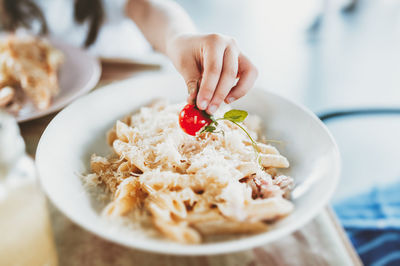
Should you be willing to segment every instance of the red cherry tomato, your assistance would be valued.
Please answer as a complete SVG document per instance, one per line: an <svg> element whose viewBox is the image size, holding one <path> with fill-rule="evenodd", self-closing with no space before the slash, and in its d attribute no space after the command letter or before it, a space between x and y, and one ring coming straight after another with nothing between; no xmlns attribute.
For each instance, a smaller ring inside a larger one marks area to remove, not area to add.
<svg viewBox="0 0 400 266"><path fill-rule="evenodd" d="M195 136L198 131L199 131L205 126L211 123L212 121L208 115L203 111L197 109L195 105L191 104L187 104L181 111L179 115L179 123L184 132L190 135Z"/></svg>

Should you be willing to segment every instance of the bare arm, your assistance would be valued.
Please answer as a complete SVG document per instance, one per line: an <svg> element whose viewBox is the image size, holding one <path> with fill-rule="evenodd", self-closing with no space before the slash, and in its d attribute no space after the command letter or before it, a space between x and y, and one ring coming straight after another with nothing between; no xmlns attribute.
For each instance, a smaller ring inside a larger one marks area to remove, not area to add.
<svg viewBox="0 0 400 266"><path fill-rule="evenodd" d="M191 20L184 10L176 3L168 0L128 0L126 7L126 13L138 26L154 48L168 56L186 81L189 93L188 102L195 102L199 109L204 110L211 114L215 112L222 102L230 103L246 94L253 85L257 75L257 70L249 60L240 51L234 39L218 34L198 34Z"/></svg>
<svg viewBox="0 0 400 266"><path fill-rule="evenodd" d="M140 29L146 38L156 50L166 54L166 48L167 42L177 35L187 33L196 33L195 27L189 16L187 14L179 5L174 2L167 0L128 0L126 7L126 13L136 24Z"/></svg>

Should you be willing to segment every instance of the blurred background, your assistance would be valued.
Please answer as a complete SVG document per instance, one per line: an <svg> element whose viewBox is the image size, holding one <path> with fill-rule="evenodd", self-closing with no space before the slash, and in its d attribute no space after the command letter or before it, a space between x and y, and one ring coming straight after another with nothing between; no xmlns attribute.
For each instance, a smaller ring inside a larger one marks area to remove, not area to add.
<svg viewBox="0 0 400 266"><path fill-rule="evenodd" d="M400 2L396 0L355 0L355 4L350 0L309 0L293 1L253 0L243 1L237 0L201 1L177 0L190 15L201 32L217 32L235 37L243 51L250 57L260 70L258 84L304 103L314 111L346 107L398 105L400 77L399 73L400 67ZM106 0L105 5L107 20L96 43L90 48L92 52L106 58L118 58L129 59L139 62L148 62L160 63L162 59L153 54L149 45L132 22L123 16L123 0L110 1ZM81 45L87 30L87 25L76 25L73 21L73 8L63 0L45 1L37 1L44 10L51 31L51 35L77 45ZM60 17L59 13L66 14Z"/></svg>
<svg viewBox="0 0 400 266"><path fill-rule="evenodd" d="M291 1L255 0L241 1L237 0L201 1L177 0L190 15L201 32L217 32L235 37L243 51L250 57L260 70L259 84L293 99L302 102L315 111L325 110L329 108L355 107L364 106L399 105L400 63L400 2L396 0L355 0L354 5L351 0L313 0ZM131 21L123 17L122 8L124 1L105 1L107 20L95 45L90 48L92 52L107 58L122 58L150 62L149 56L151 48ZM65 5L64 0L47 1L41 0L40 5L46 10L45 14L53 36L80 46L86 33L86 25L74 25L72 18L72 5ZM67 15L59 17L60 12Z"/></svg>

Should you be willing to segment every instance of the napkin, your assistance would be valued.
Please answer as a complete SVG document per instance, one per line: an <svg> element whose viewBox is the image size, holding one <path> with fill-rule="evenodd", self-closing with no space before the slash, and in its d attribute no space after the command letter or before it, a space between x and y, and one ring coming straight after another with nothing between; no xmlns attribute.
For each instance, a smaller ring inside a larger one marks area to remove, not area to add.
<svg viewBox="0 0 400 266"><path fill-rule="evenodd" d="M400 265L400 182L387 185L374 187L368 191L335 204L334 208L341 222L345 228L352 242L365 265Z"/></svg>

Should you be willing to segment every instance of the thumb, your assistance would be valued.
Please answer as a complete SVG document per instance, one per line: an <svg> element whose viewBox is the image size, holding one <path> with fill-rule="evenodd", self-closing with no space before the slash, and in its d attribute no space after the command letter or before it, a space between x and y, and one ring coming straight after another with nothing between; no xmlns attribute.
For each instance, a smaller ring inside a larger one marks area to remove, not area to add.
<svg viewBox="0 0 400 266"><path fill-rule="evenodd" d="M196 98L199 87L199 86L201 79L201 74L198 69L196 65L191 67L187 67L184 69L186 70L181 72L186 84L189 96L187 100L189 103L193 103Z"/></svg>

